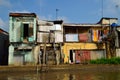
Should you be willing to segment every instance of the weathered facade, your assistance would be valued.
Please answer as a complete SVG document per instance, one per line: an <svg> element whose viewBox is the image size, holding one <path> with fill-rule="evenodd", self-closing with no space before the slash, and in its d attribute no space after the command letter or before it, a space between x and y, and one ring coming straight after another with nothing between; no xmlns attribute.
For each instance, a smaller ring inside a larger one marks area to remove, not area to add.
<svg viewBox="0 0 120 80"><path fill-rule="evenodd" d="M9 65L15 64L16 65L31 64L35 63L36 64L42 64L40 63L46 64L52 62L52 64L54 64L56 63L55 56L55 51L59 50L59 56L60 58L60 53L61 51L60 46L62 45L63 41L63 31L62 22L64 22L60 20L52 21L42 21L38 19L35 13L10 13L9 18L10 16L10 35L9 42L10 40L9 53Z"/></svg>
<svg viewBox="0 0 120 80"><path fill-rule="evenodd" d="M108 36L111 35L112 31L114 32L116 37L115 38L113 42L114 42L116 47L115 49L116 51L120 51L119 46L119 34L119 26L118 26L115 28L111 27L115 25L112 24L117 24L117 18L102 18L98 23L94 24L68 24L63 22L62 20L48 21L39 20L36 15L35 13L10 13L9 18L10 16L10 30L9 35L10 33L9 42L10 40L9 53L9 65L16 64L20 65L27 64L34 64L32 63L39 64L59 64L64 62L65 63L86 63L90 60L104 58L111 56L115 52L111 53L110 50L112 49L110 43L109 39L113 39ZM119 53L114 54L117 56L119 56L120 55Z"/></svg>
<svg viewBox="0 0 120 80"><path fill-rule="evenodd" d="M16 64L20 65L18 64L21 64L22 65L26 63L32 63L33 61L32 47L34 47L37 40L37 36L36 38L37 32L36 34L37 28L37 18L35 13L10 13L9 16L10 19L9 24L10 25L9 32L9 37L10 35L9 39L10 43L9 50L9 65Z"/></svg>
<svg viewBox="0 0 120 80"><path fill-rule="evenodd" d="M61 49L63 41L63 25L62 27L63 22L62 20L50 21L44 21L38 20L38 26L37 39L37 43L39 43L44 56L42 57L43 59L43 63L51 64L55 64L59 63L58 64L60 63L61 55L62 55L61 53ZM44 59L44 58L46 58L46 62Z"/></svg>
<svg viewBox="0 0 120 80"><path fill-rule="evenodd" d="M99 23L95 24L63 24L64 36L64 45L63 47L64 51L63 49L65 56L65 60L64 58L65 63L84 63L90 60L95 59L105 58L109 55L108 52L109 51L107 46L104 40L103 42L103 39L107 37L110 32L110 30L112 23L116 23L117 21L117 19L115 18L102 18Z"/></svg>

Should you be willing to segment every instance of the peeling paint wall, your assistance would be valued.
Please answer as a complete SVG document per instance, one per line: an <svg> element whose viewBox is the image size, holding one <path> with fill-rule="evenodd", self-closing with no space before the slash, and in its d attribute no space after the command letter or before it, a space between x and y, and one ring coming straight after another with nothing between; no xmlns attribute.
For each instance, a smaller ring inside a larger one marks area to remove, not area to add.
<svg viewBox="0 0 120 80"><path fill-rule="evenodd" d="M9 22L10 26L10 32L9 30L10 35L10 39L9 37L11 43L12 42L32 42L36 41L36 27L37 29L36 24L36 17L34 16L28 16L30 15L26 16L22 15L24 16L19 16L13 17L15 16L10 16L10 22L9 20L10 24Z"/></svg>
<svg viewBox="0 0 120 80"><path fill-rule="evenodd" d="M99 59L99 58L105 58L107 56L105 55L107 53L105 52L105 45L103 45L103 49L102 50L98 50L98 48L97 46L96 43L64 43L64 46L63 46L63 52L65 56L64 61L66 63L66 62L69 62L69 58L70 58L70 50L82 50L82 51L86 51L87 50L87 51L90 51L90 55L91 57L90 57L90 61L91 59ZM96 50L96 51L95 50ZM97 51L98 50L98 51Z"/></svg>
<svg viewBox="0 0 120 80"><path fill-rule="evenodd" d="M9 39L10 43L9 50L9 65L21 65L29 63L33 63L34 62L33 59L32 48L34 47L36 40L37 36L36 38L37 28L37 21L36 14L32 13L10 13L9 16L10 20L9 21L10 28L9 26L9 37L10 35Z"/></svg>
<svg viewBox="0 0 120 80"><path fill-rule="evenodd" d="M68 62L69 56L69 55L70 52L68 51L73 50L77 50L75 49L80 50L78 49L85 50L93 50L97 49L97 47L95 43L64 43L64 48L63 46L65 57L64 61L67 62Z"/></svg>

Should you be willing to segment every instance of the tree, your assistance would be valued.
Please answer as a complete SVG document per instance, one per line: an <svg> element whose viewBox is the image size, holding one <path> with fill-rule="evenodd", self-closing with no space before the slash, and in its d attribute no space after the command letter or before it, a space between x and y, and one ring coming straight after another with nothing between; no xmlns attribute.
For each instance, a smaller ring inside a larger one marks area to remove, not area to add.
<svg viewBox="0 0 120 80"><path fill-rule="evenodd" d="M103 42L105 43L106 49L106 57L108 58L115 57L116 51L115 41L116 37L115 32L116 28L115 27L111 27L111 31L110 29L109 33L106 38L103 38Z"/></svg>

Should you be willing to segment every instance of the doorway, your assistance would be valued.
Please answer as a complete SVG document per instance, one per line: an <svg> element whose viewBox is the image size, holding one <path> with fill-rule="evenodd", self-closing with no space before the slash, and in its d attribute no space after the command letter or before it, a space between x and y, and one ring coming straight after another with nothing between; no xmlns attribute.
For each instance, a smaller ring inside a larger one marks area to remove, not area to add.
<svg viewBox="0 0 120 80"><path fill-rule="evenodd" d="M70 50L70 63L73 63L73 52L74 51Z"/></svg>
<svg viewBox="0 0 120 80"><path fill-rule="evenodd" d="M70 50L69 57L69 63L75 63L75 51L74 50Z"/></svg>

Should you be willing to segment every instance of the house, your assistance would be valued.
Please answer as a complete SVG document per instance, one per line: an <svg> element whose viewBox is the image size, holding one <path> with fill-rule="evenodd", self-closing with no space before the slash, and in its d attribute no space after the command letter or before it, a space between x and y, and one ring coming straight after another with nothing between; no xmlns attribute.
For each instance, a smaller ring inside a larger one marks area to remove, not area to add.
<svg viewBox="0 0 120 80"><path fill-rule="evenodd" d="M10 20L9 18L9 39L10 43L9 50L9 65L13 65L13 64L17 65L21 65L29 63L32 63L34 59L33 58L32 50L35 45L36 41L37 41L36 37L37 33L36 30L37 32L37 17L35 13L10 13L9 16Z"/></svg>
<svg viewBox="0 0 120 80"><path fill-rule="evenodd" d="M115 50L119 52L120 51L119 46L119 38L120 40L119 33L120 35L119 30L120 27L118 26L114 28L113 26L116 26L117 22L117 18L107 18L105 17L101 19L98 23L92 24L82 24L68 23L64 23L64 21L60 20L49 21L47 20L42 20L38 19L36 14L34 13L10 13L9 15L10 21L9 42L10 40L9 53L9 65L23 65L36 63L34 64L59 64L64 62L65 63L88 63L89 60L91 60L103 58L108 58L114 55L115 57L115 55L119 56L120 54L118 53L114 54ZM115 44L114 50L112 49L110 44L113 39L109 36L114 34L111 33L114 32L116 37L112 43Z"/></svg>
<svg viewBox="0 0 120 80"><path fill-rule="evenodd" d="M2 29L0 29L0 65L8 65L8 53L9 41L9 37L8 32L7 32Z"/></svg>
<svg viewBox="0 0 120 80"><path fill-rule="evenodd" d="M60 48L61 44L63 41L63 27L61 26L63 21L62 20L48 21L39 20L37 17L38 16L34 13L11 13L9 14L10 22L10 26L9 35L10 35L9 39L10 43L9 50L9 65L20 65L33 64L44 63L44 64L48 63L55 62L55 59L52 58L55 58L54 53L57 50L59 50L60 53Z"/></svg>
<svg viewBox="0 0 120 80"><path fill-rule="evenodd" d="M63 25L62 27L63 21L61 20L50 21L38 20L38 26L37 39L37 43L39 43L41 48L40 48L43 54L42 60L43 60L43 63L50 64L57 64L56 59L61 57L62 53L61 54L61 49L63 41ZM59 52L57 53L58 55L58 57L56 57L55 52ZM59 61L61 60L59 60L58 63L60 63ZM43 59L45 59L46 57L46 60Z"/></svg>
<svg viewBox="0 0 120 80"><path fill-rule="evenodd" d="M102 18L98 23L94 24L68 24L64 23L63 25L64 39L63 53L65 54L65 60L64 58L65 63L84 63L90 60L96 59L105 58L109 55L108 52L108 48L107 50L106 45L104 41L102 40L107 37L111 28L112 27L110 27L112 23L116 23L117 22L117 18Z"/></svg>

